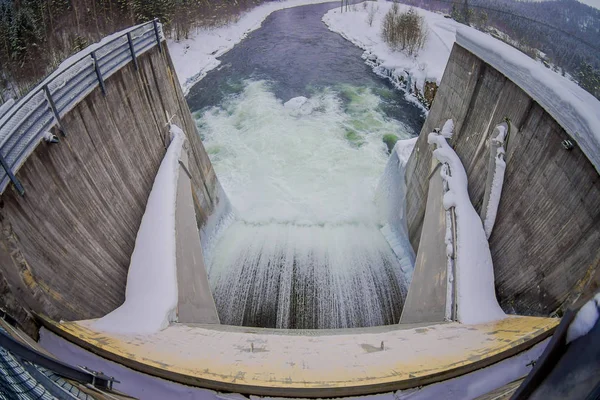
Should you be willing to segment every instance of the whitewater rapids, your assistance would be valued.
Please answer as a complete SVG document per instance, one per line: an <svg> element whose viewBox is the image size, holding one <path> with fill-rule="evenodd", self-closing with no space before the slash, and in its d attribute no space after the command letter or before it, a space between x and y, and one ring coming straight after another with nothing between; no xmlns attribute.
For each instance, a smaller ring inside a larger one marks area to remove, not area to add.
<svg viewBox="0 0 600 400"><path fill-rule="evenodd" d="M221 183L231 202L234 211L225 227L205 250L210 282L222 324L284 328L336 328L384 325L398 322L407 290L407 276L403 271L411 270L413 265L402 265L379 230L386 222L374 201L376 188L389 157L382 139L386 133L408 138L415 134L400 122L386 116L383 109L386 94L373 88L345 85L312 91L309 96L283 100L275 98L269 82L247 80L239 93L230 96L218 106L205 109L195 115L207 151Z"/></svg>

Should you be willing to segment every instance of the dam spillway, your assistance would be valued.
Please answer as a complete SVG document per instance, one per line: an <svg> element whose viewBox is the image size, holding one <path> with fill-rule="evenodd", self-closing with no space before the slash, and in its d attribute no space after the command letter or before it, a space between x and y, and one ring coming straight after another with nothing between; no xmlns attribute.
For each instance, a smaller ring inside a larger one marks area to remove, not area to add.
<svg viewBox="0 0 600 400"><path fill-rule="evenodd" d="M291 329L364 327L394 324L399 320L408 284L397 259L384 238L376 227L363 225L311 226L273 223L259 226L235 221L224 234L213 256L210 277L222 324Z"/></svg>
<svg viewBox="0 0 600 400"><path fill-rule="evenodd" d="M42 324L40 344L71 365L91 365L124 381L116 387L143 397L155 383L164 399L184 390L212 398L222 398L222 391L260 396L329 397L386 393L390 398L405 394L399 390L413 389L423 396L455 390L471 397L527 375L557 325L557 319L514 315L498 321L464 325L454 316L418 323L335 331L268 329L220 325L199 320L182 323L173 318L164 329L145 335L115 333L99 330L96 318L111 311L122 302L128 262L144 210L145 202L165 149L172 144L169 125L181 126L187 142L181 147L190 160L180 164L179 176L189 180L190 192L181 197L195 213L195 223L206 251L196 261L199 269L207 268L216 277L214 259L229 255L227 243L210 236L220 211L227 217L230 209L217 175L227 188L227 176L213 156L244 142L238 140L229 147L211 148L210 123L197 114L194 124L173 74L168 50L153 47L136 59L139 70L130 62L105 79L106 96L97 86L61 117L67 136L58 144L40 143L24 164L13 170L25 189L24 198L11 186L3 194L2 273L14 289L2 300L26 322L30 311L41 315L35 320ZM444 125L446 108L456 111L456 153L463 154L466 138L486 149L489 131L468 128L477 121L491 129L507 115L515 122L515 112L523 112L517 103L504 107L514 95L527 99L525 109L535 111L534 120L520 126L536 125L541 133L553 138L549 143L560 148L558 138L569 137L543 109L493 67L481 65L485 56L457 45L436 102L409 163L412 194L435 190L425 180L437 177L425 136ZM330 218L261 220L253 207L245 210L232 194L230 199L238 218L220 218L223 237L239 234L241 243L252 243L254 255L269 253L269 259L284 260L278 264L294 267L294 260L303 259L313 274L320 261L338 257L340 265L367 249L377 250L370 260L381 258L380 265L369 263L381 280L398 279L398 265L388 266L382 254L393 258L380 230L387 218L372 213L368 218ZM389 309L390 321L398 316L394 296L403 296L400 286L371 279L375 275L361 267L362 275L337 290L347 295L355 281L365 279L370 302L356 307L351 298L344 313L332 306L333 294L323 293L328 302L295 303L302 313L310 309L303 326L315 326L322 309L356 319L361 307ZM594 290L596 265L592 261L586 274L579 263L577 269L554 268L553 274L571 273L575 276L560 285L558 296L542 301L545 308L564 302L571 289ZM570 152L555 152L574 170L584 170L586 181L586 213L591 215L598 198L597 172L578 148ZM454 286L446 274L446 251L442 251L442 261L429 259L421 268L436 267L445 272L434 280L411 285L409 295L430 284L453 296ZM239 324L278 325L279 315L271 309L266 316L260 306L250 312L255 322L243 321ZM254 299L281 292L264 286L274 282L265 274L252 294ZM464 80L470 82L458 113L453 107L453 94ZM252 270L272 271L269 263L240 252ZM345 133L333 136L336 142L356 151L369 150L369 142L355 148ZM486 92L494 78L500 82L512 96L491 95ZM550 195L550 223L556 215L570 212ZM493 375L500 378L483 388L485 370L512 371ZM527 230L531 220L520 221L510 208L501 209L501 215L512 215L517 226ZM561 190L549 183L540 163L540 184L556 195ZM477 113L473 107L482 101L498 113ZM358 315L358 324L372 324L377 313ZM425 235L432 233L413 216L414 229ZM323 245L343 241L339 254ZM569 193L577 201L584 189L573 186ZM592 242L599 229L596 221L588 228ZM281 326L299 323L281 313ZM331 274L323 274L321 285L331 288ZM129 119L137 111L147 116L133 124ZM273 114L283 113L285 99L280 99ZM477 64L481 74L468 74L470 63ZM304 240L314 252L293 247ZM121 169L123 157L138 160ZM374 210L368 202L358 202L361 210ZM397 151L386 162L398 166ZM522 158L536 147L522 146ZM474 183L476 193L484 190L480 179ZM588 242L572 244L582 253ZM111 129L103 129L100 116L106 118ZM421 239L420 255L429 255ZM99 214L85 213L90 204ZM443 234L448 220L437 226ZM506 146L509 158L516 147ZM521 167L508 180L525 172ZM540 264L523 268L535 272ZM475 160L488 155L480 150ZM110 160L110 166L103 166L100 160ZM228 276L226 282L242 283ZM148 386L138 384L142 375ZM181 302L171 316L176 318ZM45 214L50 200L53 208ZM196 127L204 137L201 143ZM533 285L531 278L522 285Z"/></svg>
<svg viewBox="0 0 600 400"><path fill-rule="evenodd" d="M279 11L266 19L259 30L253 32L221 58L221 67L210 72L188 92L187 101L216 174L232 206L231 222L205 250L209 278L221 320L227 324L276 328L351 328L398 323L415 259L405 232L398 228L395 242L405 243L406 258L397 257L380 231L389 221L382 205L376 202L379 182L383 176L389 153L383 139L386 135L406 140L415 136L424 121L423 110L406 99L385 80L373 73L360 57L361 51L336 33L329 31L320 19L332 5L324 4ZM398 214L402 214L402 198L393 207ZM300 18L303 24L286 24L286 20Z"/></svg>
<svg viewBox="0 0 600 400"><path fill-rule="evenodd" d="M375 202L377 187L388 157L382 137L391 131L403 138L411 138L412 128L384 114L385 99L375 91L392 91L385 87L358 87L347 84L316 90L310 98L297 97L284 103L273 94L277 83L247 80L240 92L230 96L217 106L195 113L205 146L234 211L228 218L233 220L205 251L210 282L222 322L226 324L278 328L344 328L390 324L398 322L408 287L408 277L413 266L409 257L399 261L379 229L387 223L385 215ZM395 210L401 212L401 198Z"/></svg>

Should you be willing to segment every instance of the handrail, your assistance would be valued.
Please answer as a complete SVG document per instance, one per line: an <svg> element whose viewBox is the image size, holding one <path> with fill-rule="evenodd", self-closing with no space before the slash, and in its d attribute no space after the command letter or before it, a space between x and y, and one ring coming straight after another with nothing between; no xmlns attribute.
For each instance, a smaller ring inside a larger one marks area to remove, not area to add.
<svg viewBox="0 0 600 400"><path fill-rule="evenodd" d="M86 384L91 384L99 388L112 390L113 382L120 383L112 377L107 376L100 372L93 371L85 367L75 367L47 355L33 348L14 339L0 327L0 347L27 361L51 370L62 377Z"/></svg>
<svg viewBox="0 0 600 400"><path fill-rule="evenodd" d="M61 123L61 118L94 89L99 85L105 95L104 81L115 72L132 61L138 70L138 56L157 45L165 39L161 25L156 19L121 31L107 37L98 43L92 45L64 61L57 69L34 88L0 118L0 196L11 181L18 193L23 197L25 190L15 175L18 170L52 127L57 126L63 135L67 134Z"/></svg>

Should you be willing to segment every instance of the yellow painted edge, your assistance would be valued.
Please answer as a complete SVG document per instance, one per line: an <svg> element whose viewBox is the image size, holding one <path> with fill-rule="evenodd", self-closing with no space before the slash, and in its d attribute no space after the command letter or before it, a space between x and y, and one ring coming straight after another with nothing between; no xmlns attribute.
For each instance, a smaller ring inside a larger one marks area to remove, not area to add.
<svg viewBox="0 0 600 400"><path fill-rule="evenodd" d="M312 397L357 395L378 393L421 386L456 377L490 365L515 355L529 348L550 336L559 323L559 319L532 317L513 317L492 324L474 325L468 328L485 330L496 339L497 347L484 353L474 353L458 362L447 364L440 368L416 369L402 374L405 378L399 378L396 372L367 377L363 380L347 380L340 374L340 379L317 382L308 382L299 380L240 383L235 376L240 367L232 362L232 373L228 375L211 373L208 369L200 372L194 371L181 372L177 367L163 363L159 360L146 359L121 348L121 340L104 336L74 322L58 323L46 317L38 316L44 326L56 334L96 354L141 372L189 385L198 386L212 389L259 395L294 396Z"/></svg>

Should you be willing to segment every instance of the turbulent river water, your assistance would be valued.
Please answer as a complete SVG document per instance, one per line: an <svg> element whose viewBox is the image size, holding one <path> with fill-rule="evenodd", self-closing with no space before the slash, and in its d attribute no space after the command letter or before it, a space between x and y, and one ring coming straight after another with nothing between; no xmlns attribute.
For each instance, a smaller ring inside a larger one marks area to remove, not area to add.
<svg viewBox="0 0 600 400"><path fill-rule="evenodd" d="M320 18L337 3L299 7L275 12L264 21L263 26L221 58L222 64L191 89L188 101L219 179L232 204L234 212L227 227L206 251L210 282L222 324L285 328L331 328L373 326L398 322L408 285L400 264L379 229L385 222L374 201L375 192L389 155L382 137L388 133L406 139L417 134L423 122L422 111L370 71L361 58L362 51L325 27Z"/></svg>

